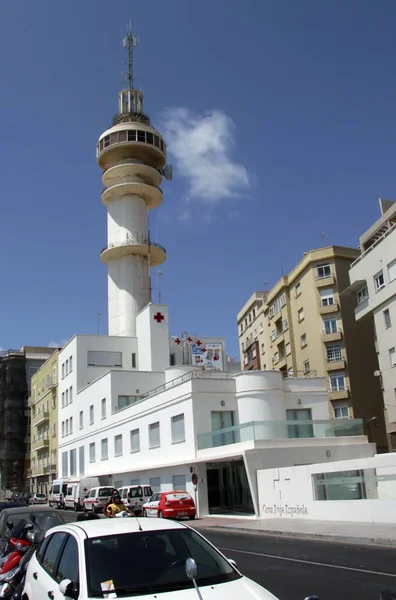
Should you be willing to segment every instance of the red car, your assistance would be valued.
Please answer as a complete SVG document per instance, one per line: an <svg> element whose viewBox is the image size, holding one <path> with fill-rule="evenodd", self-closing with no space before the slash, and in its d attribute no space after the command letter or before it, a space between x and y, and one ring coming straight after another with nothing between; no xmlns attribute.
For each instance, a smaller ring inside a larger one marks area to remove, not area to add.
<svg viewBox="0 0 396 600"><path fill-rule="evenodd" d="M194 501L188 492L184 491L165 491L167 492L157 493L152 496L150 500L143 505L143 516L148 517L171 518L178 518L187 517L191 520L195 519L196 513L196 509Z"/></svg>

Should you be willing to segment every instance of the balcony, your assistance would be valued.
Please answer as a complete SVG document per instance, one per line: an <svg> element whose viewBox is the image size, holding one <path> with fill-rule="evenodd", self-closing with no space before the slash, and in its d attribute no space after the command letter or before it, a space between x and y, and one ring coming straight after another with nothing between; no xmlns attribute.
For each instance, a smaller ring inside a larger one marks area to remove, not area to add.
<svg viewBox="0 0 396 600"><path fill-rule="evenodd" d="M319 308L319 314L324 315L335 313L339 311L339 306L337 302L332 303L334 304L324 305L320 305Z"/></svg>
<svg viewBox="0 0 396 600"><path fill-rule="evenodd" d="M331 275L323 277L316 277L315 283L317 288L328 287L330 287L334 285L336 281L334 275L331 274Z"/></svg>
<svg viewBox="0 0 396 600"><path fill-rule="evenodd" d="M57 472L57 468L56 464L48 464L48 465L44 467L44 470L45 474L52 474Z"/></svg>
<svg viewBox="0 0 396 600"><path fill-rule="evenodd" d="M325 364L327 372L328 371L342 370L346 368L346 363L345 359L341 358L340 358L336 360L327 360Z"/></svg>
<svg viewBox="0 0 396 600"><path fill-rule="evenodd" d="M34 477L43 476L45 473L45 468L44 463L41 464L31 468L31 476Z"/></svg>
<svg viewBox="0 0 396 600"><path fill-rule="evenodd" d="M38 426L42 424L43 424L49 420L50 413L47 411L42 411L38 413L33 417L32 422L33 426Z"/></svg>
<svg viewBox="0 0 396 600"><path fill-rule="evenodd" d="M33 439L31 447L33 451L35 450L39 450L44 449L49 447L49 438L46 434L46 436L42 436L38 438L34 439Z"/></svg>
<svg viewBox="0 0 396 600"><path fill-rule="evenodd" d="M149 210L157 207L162 203L163 195L162 189L156 185L152 185L139 178L136 177L132 180L127 182L123 181L114 182L111 186L103 190L102 195L102 202L106 205L111 201L122 197L126 195L135 195L143 197Z"/></svg>
<svg viewBox="0 0 396 600"><path fill-rule="evenodd" d="M304 371L298 370L296 371L291 371L283 372L282 374L283 378L298 378L305 377L303 378L310 377L317 377L317 371L313 370Z"/></svg>
<svg viewBox="0 0 396 600"><path fill-rule="evenodd" d="M215 431L198 434L198 450L219 447L238 443L262 441L280 439L292 439L333 438L351 436L360 436L364 435L363 421L360 419L338 419L334 420L278 421L254 421L241 425Z"/></svg>
<svg viewBox="0 0 396 600"><path fill-rule="evenodd" d="M322 340L324 343L338 341L342 340L343 336L343 334L341 330L337 330L339 331L329 333L323 332L322 336Z"/></svg>
<svg viewBox="0 0 396 600"><path fill-rule="evenodd" d="M276 364L278 370L284 369L287 365L287 360L286 356L281 356L278 361L277 366Z"/></svg>
<svg viewBox="0 0 396 600"><path fill-rule="evenodd" d="M46 384L47 389L53 390L57 387L58 383L56 380L54 380L50 379Z"/></svg>
<svg viewBox="0 0 396 600"><path fill-rule="evenodd" d="M334 389L330 389L329 394L329 399L332 401L347 399L349 398L349 390L345 388L343 389L339 388L339 389L335 388Z"/></svg>
<svg viewBox="0 0 396 600"><path fill-rule="evenodd" d="M166 251L164 247L157 243L153 242L147 238L137 239L132 239L111 243L102 249L101 254L102 261L106 264L110 261L132 255L139 256L145 256L149 258L151 267L157 266L163 263L166 259Z"/></svg>

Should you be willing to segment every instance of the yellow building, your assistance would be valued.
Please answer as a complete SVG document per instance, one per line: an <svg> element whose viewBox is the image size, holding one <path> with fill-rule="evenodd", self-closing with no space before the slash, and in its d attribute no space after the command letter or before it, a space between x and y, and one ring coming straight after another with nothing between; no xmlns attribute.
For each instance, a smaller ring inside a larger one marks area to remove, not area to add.
<svg viewBox="0 0 396 600"><path fill-rule="evenodd" d="M351 264L360 254L359 249L332 246L306 252L303 258L287 276L282 277L270 291L254 292L237 316L241 364L243 369L280 370L286 376L325 376L329 392L329 410L331 418L363 418L370 441L375 441L379 450L387 450L381 392L378 379L373 373L379 368L374 343L374 328L371 320L356 323L354 299L340 293L349 286L349 269Z"/></svg>
<svg viewBox="0 0 396 600"><path fill-rule="evenodd" d="M57 472L57 455L58 437L57 426L58 404L58 361L59 349L54 352L34 375L31 380L31 394L29 402L31 423L31 461L29 474L30 482L30 489L32 493L43 493L48 494L52 480L56 478Z"/></svg>

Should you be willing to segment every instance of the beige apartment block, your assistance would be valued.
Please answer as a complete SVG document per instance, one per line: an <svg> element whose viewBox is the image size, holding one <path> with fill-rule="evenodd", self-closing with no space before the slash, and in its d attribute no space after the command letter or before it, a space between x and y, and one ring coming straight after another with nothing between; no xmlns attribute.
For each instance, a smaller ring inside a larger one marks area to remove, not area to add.
<svg viewBox="0 0 396 600"><path fill-rule="evenodd" d="M361 255L358 249L330 246L305 253L303 258L287 276L282 277L270 291L257 291L248 300L237 316L241 364L243 369L270 370L280 370L284 377L294 377L325 376L328 385L329 395L329 410L331 418L361 418L364 422L366 433L372 442L377 444L378 451L387 451L387 444L382 403L381 387L374 373L379 367L374 344L374 329L371 320L355 322L355 299L345 294L341 295L342 291L349 286L349 267Z"/></svg>

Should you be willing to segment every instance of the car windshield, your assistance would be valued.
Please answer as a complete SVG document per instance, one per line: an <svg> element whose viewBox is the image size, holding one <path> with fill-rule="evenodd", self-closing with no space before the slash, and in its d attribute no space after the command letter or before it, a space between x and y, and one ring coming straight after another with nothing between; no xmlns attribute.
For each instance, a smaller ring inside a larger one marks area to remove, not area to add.
<svg viewBox="0 0 396 600"><path fill-rule="evenodd" d="M99 489L98 496L99 497L106 497L111 496L112 492L113 492L113 488L109 487L110 488L105 488Z"/></svg>
<svg viewBox="0 0 396 600"><path fill-rule="evenodd" d="M195 559L198 569L197 582L199 586L208 586L223 583L241 578L235 569L209 544L201 536L191 529L185 528L156 531L129 533L85 539L85 546L87 577L90 597L103 597L103 592L112 584L117 597L132 595L154 594L192 588L193 584L186 574L185 565L186 559L190 557ZM125 556L133 556L133 561L125 569Z"/></svg>
<svg viewBox="0 0 396 600"><path fill-rule="evenodd" d="M36 498L45 498L45 495L43 494L37 493L36 496Z"/></svg>
<svg viewBox="0 0 396 600"><path fill-rule="evenodd" d="M136 488L132 488L130 491L130 497L134 498L139 497L140 497L143 495L142 488L140 487Z"/></svg>

